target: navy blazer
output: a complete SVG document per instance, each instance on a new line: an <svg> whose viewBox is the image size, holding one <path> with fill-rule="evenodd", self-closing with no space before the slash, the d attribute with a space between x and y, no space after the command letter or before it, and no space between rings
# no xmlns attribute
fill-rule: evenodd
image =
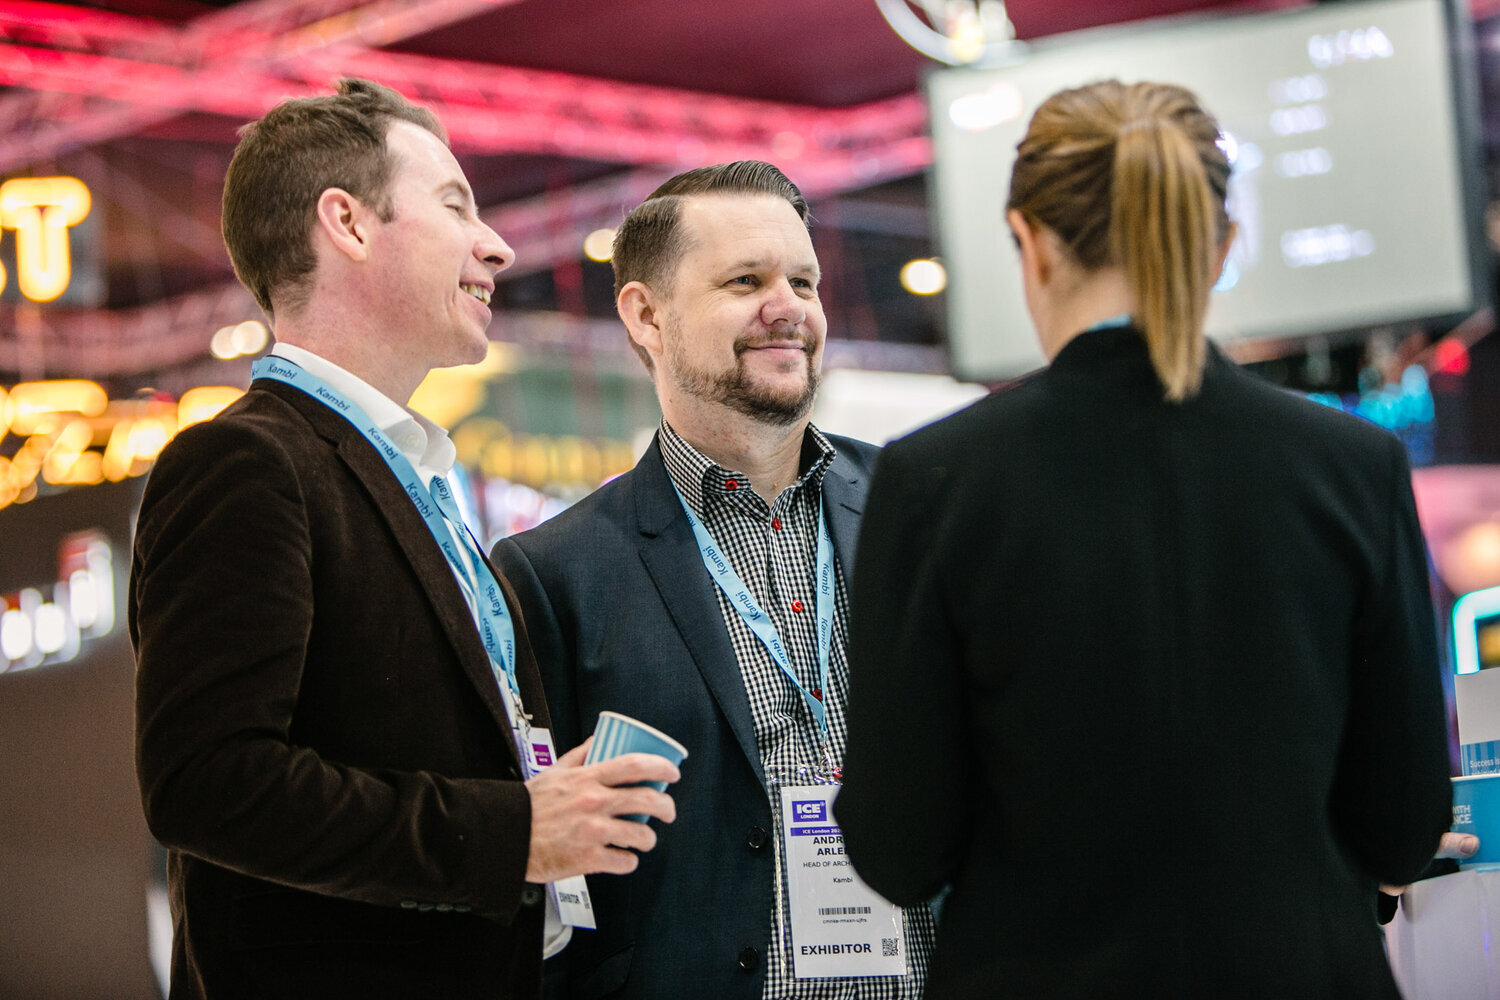
<svg viewBox="0 0 1500 1000"><path fill-rule="evenodd" d="M341 416L294 387L261 381L214 421L188 428L164 451L146 487L138 524L128 612L137 655L137 769L148 823L170 852L169 879L175 923L171 996L220 998L531 997L540 994L542 916L540 887L525 885L531 814L498 686L455 576L412 503L375 449ZM524 699L541 721L547 711L523 627L517 629L517 669Z"/></svg>
<svg viewBox="0 0 1500 1000"><path fill-rule="evenodd" d="M578 932L558 960L567 997L702 997L760 1000L772 912L773 826L749 702L714 589L655 440L637 466L560 515L495 546L493 558L515 586L543 677L560 751L578 744L593 731L600 710L617 710L663 730L689 748L680 782L670 790L677 803L677 821L657 828L661 840L630 876L589 876L599 930ZM846 581L852 577L860 514L878 448L830 435L837 454L822 483L828 528Z"/></svg>

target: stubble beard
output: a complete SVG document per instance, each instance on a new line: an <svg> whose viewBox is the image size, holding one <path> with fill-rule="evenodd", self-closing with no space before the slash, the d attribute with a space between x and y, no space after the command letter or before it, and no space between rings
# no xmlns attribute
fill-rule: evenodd
<svg viewBox="0 0 1500 1000"><path fill-rule="evenodd" d="M743 363L744 354L755 344L751 338L742 338L734 344L735 364L730 370L715 372L692 367L683 355L680 336L674 336L669 343L670 377L678 390L703 401L721 404L757 421L775 426L788 426L806 417L810 412L821 381L813 350L805 340L803 351L806 362L806 378L802 388L790 391L754 381Z"/></svg>

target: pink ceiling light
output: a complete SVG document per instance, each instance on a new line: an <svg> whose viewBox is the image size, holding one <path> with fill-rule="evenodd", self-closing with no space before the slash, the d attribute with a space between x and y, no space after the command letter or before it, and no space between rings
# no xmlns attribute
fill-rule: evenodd
<svg viewBox="0 0 1500 1000"><path fill-rule="evenodd" d="M37 101L26 93L0 98L0 125L9 126L0 136L0 173L11 172L77 147L133 133L182 112L181 79L201 90L335 46L388 45L518 0L311 0L255 0L207 14L180 28L144 19L60 4L0 1L0 40L19 44L0 48L31 49L6 60L12 72L32 60L45 74L28 82L24 76L6 76L8 85L33 89L49 86L87 99L84 104L49 105L49 111L68 110L68 116L43 118L16 112L37 110ZM43 60L35 55L37 45L116 61L98 64L106 80L127 88L124 102L88 87L66 71L81 64L63 59ZM141 91L127 78L140 71L150 78L164 68L176 68L182 76L154 76L167 91L166 97L138 103Z"/></svg>

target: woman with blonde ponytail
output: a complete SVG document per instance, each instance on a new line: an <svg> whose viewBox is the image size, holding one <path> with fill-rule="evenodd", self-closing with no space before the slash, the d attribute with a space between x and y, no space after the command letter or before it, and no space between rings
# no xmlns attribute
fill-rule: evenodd
<svg viewBox="0 0 1500 1000"><path fill-rule="evenodd" d="M836 812L855 871L894 903L913 904L947 888L928 996L946 998L1398 998L1374 916L1375 885L1408 882L1427 864L1450 820L1445 716L1422 544L1403 446L1386 432L1263 383L1234 365L1202 335L1211 289L1236 234L1224 208L1230 172L1214 120L1179 86L1108 81L1056 94L1039 107L1017 152L1006 219L1019 247L1025 295L1049 368L885 449L867 502L852 593L848 751Z"/></svg>
<svg viewBox="0 0 1500 1000"><path fill-rule="evenodd" d="M1144 340L1167 399L1179 402L1197 394L1207 353L1202 329L1210 292L1234 234L1224 206L1230 168L1218 143L1219 129L1186 89L1163 85L1126 86L1112 81L1055 95L1038 112L1018 152L1007 216L1025 253L1043 230L1058 238L1068 252L1058 261L1092 277L1123 279L1110 289L1121 306L1127 306ZM1042 344L1052 358L1077 330L1045 331ZM1044 266L1053 264L1050 246L1041 246Z"/></svg>

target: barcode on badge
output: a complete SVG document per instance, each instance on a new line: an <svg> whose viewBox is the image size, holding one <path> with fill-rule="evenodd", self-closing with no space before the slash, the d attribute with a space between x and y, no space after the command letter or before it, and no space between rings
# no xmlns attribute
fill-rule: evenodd
<svg viewBox="0 0 1500 1000"><path fill-rule="evenodd" d="M869 914L873 911L870 906L845 906L843 907L821 907L817 909L820 916L835 916Z"/></svg>
<svg viewBox="0 0 1500 1000"><path fill-rule="evenodd" d="M899 953L899 938L881 938L881 951L882 957L896 957Z"/></svg>

